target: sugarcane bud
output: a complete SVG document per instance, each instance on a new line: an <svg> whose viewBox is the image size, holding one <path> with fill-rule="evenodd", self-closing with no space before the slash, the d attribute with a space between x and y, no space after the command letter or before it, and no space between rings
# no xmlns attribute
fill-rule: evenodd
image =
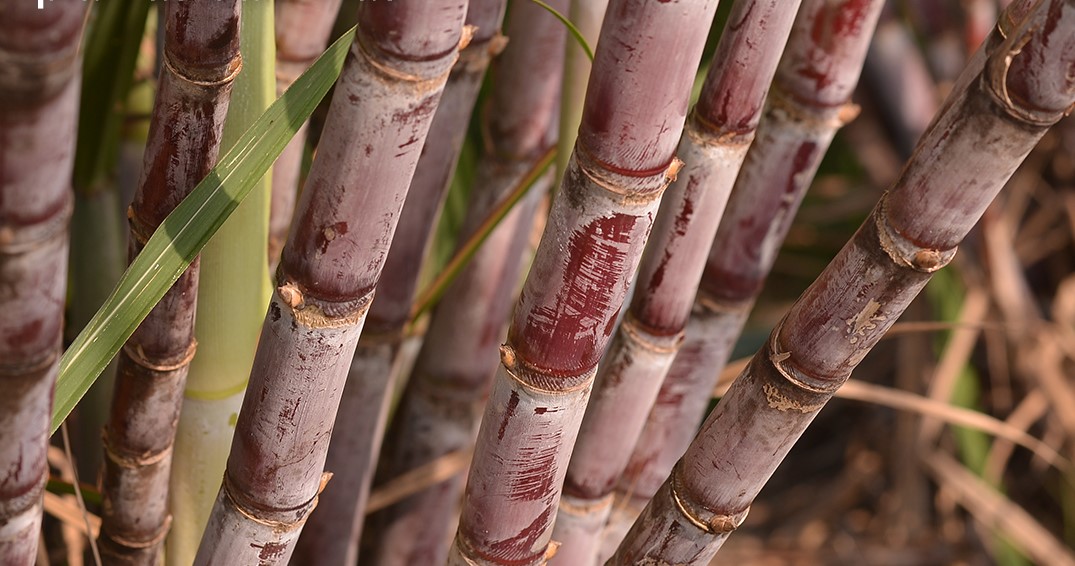
<svg viewBox="0 0 1075 566"><path fill-rule="evenodd" d="M558 541L550 541L546 549L545 556L545 561L551 560L557 553L562 543Z"/></svg>
<svg viewBox="0 0 1075 566"><path fill-rule="evenodd" d="M472 25L464 25L458 46L458 50L462 51L464 49L469 45L472 40L477 29L477 26Z"/></svg>
<svg viewBox="0 0 1075 566"><path fill-rule="evenodd" d="M675 182L678 176L678 174L684 166L684 162L677 157L674 157L665 173L667 180L671 183Z"/></svg>
<svg viewBox="0 0 1075 566"><path fill-rule="evenodd" d="M284 302L294 309L300 309L304 304L304 299L302 294L298 287L291 283L284 284L286 285L278 287L277 291Z"/></svg>
<svg viewBox="0 0 1075 566"><path fill-rule="evenodd" d="M516 360L514 349L509 344L502 344L500 347L500 353L502 364L507 368L511 368L515 366Z"/></svg>

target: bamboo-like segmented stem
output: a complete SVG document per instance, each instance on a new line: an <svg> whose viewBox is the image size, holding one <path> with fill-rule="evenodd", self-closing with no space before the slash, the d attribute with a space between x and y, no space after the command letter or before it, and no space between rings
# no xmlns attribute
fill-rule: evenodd
<svg viewBox="0 0 1075 566"><path fill-rule="evenodd" d="M476 98L489 61L504 44L499 34L506 0L469 0L465 22L473 33L450 73L419 158L377 288L376 300L372 303L350 369L334 427L335 434L324 467L335 476L299 540L295 560L306 563L349 565L357 560L367 500L383 438L391 393L398 375L401 343L416 288L422 259L456 166Z"/></svg>
<svg viewBox="0 0 1075 566"><path fill-rule="evenodd" d="M848 102L857 82L882 3L878 0L846 0L836 3L819 0L804 0L776 73L764 114L731 194L710 251L700 287L700 293L685 334L684 355L674 360L617 489L619 495L604 546L614 547L642 507L651 498L696 433L718 374L727 359L786 235L800 203L838 127L854 116L856 109Z"/></svg>
<svg viewBox="0 0 1075 566"><path fill-rule="evenodd" d="M221 489L194 564L284 564L290 559L296 540L328 476L322 478L329 441L347 373L420 152L450 70L457 57L466 9L464 0L433 0L425 2L364 2L359 7L359 30L336 86L320 148L298 206L295 225L284 248L278 274L280 284L270 302Z"/></svg>
<svg viewBox="0 0 1075 566"><path fill-rule="evenodd" d="M271 173L262 178L202 251L195 333L198 343L198 353L191 363L176 435L173 470L170 483L170 501L173 522L166 546L166 564L192 564L213 503L231 444L235 419L240 407L256 349L265 307L272 292L263 252L267 244ZM273 32L273 6L266 2L242 2L242 35L240 43L244 67L235 80L221 142L221 151L226 153L275 99Z"/></svg>
<svg viewBox="0 0 1075 566"><path fill-rule="evenodd" d="M584 101L592 64L583 48L573 38L566 42L563 75L563 90L561 98L557 161L557 179L561 179L566 171L567 166L581 120ZM571 0L569 18L592 48L596 45L604 15L608 4L608 0Z"/></svg>
<svg viewBox="0 0 1075 566"><path fill-rule="evenodd" d="M809 289L797 301L703 425L701 431L625 539L610 563L707 561L748 512L751 502L813 418L929 280L932 273L950 262L956 248L1040 137L1075 104L1075 1L1043 1L1020 26L993 33L989 58L976 56L938 118L927 131L894 187L885 194L866 222Z"/></svg>
<svg viewBox="0 0 1075 566"><path fill-rule="evenodd" d="M418 358L386 437L377 474L379 480L389 480L456 450L466 450L472 443L495 369L497 347L501 344L537 205L553 178L549 171L525 199L497 227L449 287L434 313ZM562 24L537 4L526 2L514 6L506 26L510 43L493 65L494 80L489 102L482 114L488 138L478 167L460 240L472 235L492 209L506 197L550 144L556 124L562 61L547 54L561 51L567 34ZM366 526L362 556L373 563L384 565L444 564L464 479L460 474L371 516ZM567 0L554 0L548 4L559 11L567 7Z"/></svg>
<svg viewBox="0 0 1075 566"><path fill-rule="evenodd" d="M625 468L666 373L678 350L707 257L725 205L760 118L765 97L793 23L799 2L737 0L732 8L697 105L687 121L677 154L687 163L665 196L642 260L631 306L602 361L567 474L553 538L562 544L553 564L596 564L603 530L610 513L613 489Z"/></svg>
<svg viewBox="0 0 1075 566"><path fill-rule="evenodd" d="M67 281L68 226L72 208L71 174L74 156L80 86L78 49L86 6L78 0L66 0L39 10L33 3L7 2L0 4L0 289L0 396L0 565L25 566L35 564L42 517L44 486L48 476L47 453L52 396L62 344L63 311Z"/></svg>
<svg viewBox="0 0 1075 566"><path fill-rule="evenodd" d="M194 334L198 272L197 258L134 332L119 354L116 387L105 437L101 551L112 564L157 564L170 523L167 498L172 451L185 382L196 345ZM165 40L163 62L140 183L130 210L130 257L134 257L169 213L203 179L215 163L233 81L242 66L239 50L240 1L236 0L207 3L168 3L164 12Z"/></svg>
<svg viewBox="0 0 1075 566"><path fill-rule="evenodd" d="M459 530L449 556L449 564L541 564L546 560L563 479L598 362L609 339L664 190L682 164L673 156L686 114L690 87L716 7L716 1L651 3L638 0L612 0L606 12L575 150L514 314L490 398L484 414L466 490Z"/></svg>
<svg viewBox="0 0 1075 566"><path fill-rule="evenodd" d="M342 0L276 0L274 13L276 46L276 87L278 95L283 93L302 73L306 71L326 48ZM268 257L270 273L274 273L292 221L308 127L308 120L295 134L290 142L278 157L273 167L269 226Z"/></svg>

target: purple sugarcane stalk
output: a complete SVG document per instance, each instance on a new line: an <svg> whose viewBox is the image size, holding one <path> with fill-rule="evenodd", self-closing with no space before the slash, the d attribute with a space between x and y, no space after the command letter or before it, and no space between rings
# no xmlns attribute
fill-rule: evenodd
<svg viewBox="0 0 1075 566"><path fill-rule="evenodd" d="M750 504L803 431L936 271L951 261L958 245L1042 135L1075 105L1075 1L1051 0L1039 3L1027 19L1015 27L993 32L987 43L988 58L980 52L962 76L939 117L930 126L894 186L887 191L864 224L808 290L797 301L703 425L700 432L632 528L609 564L670 563L706 564L749 511Z"/></svg>
<svg viewBox="0 0 1075 566"><path fill-rule="evenodd" d="M707 407L715 382L732 349L786 235L800 203L837 129L853 117L858 109L848 102L857 82L883 1L879 0L846 0L836 3L825 0L803 0L775 78L755 139L743 164L711 248L695 305L685 333L685 342L670 369L617 489L619 494L606 536L606 553L616 546L645 503L652 497L692 439Z"/></svg>
<svg viewBox="0 0 1075 566"><path fill-rule="evenodd" d="M716 6L716 0L651 3L643 0L613 0L607 8L575 149L509 328L507 342L501 349L501 362L482 421L465 494L459 529L449 557L449 564L541 564L546 560L564 476L599 360L611 336L631 278L636 269L663 192L682 164L673 157L687 111L689 90Z"/></svg>
<svg viewBox="0 0 1075 566"><path fill-rule="evenodd" d="M307 70L326 48L342 0L275 0L276 75L277 95L282 94L303 73ZM308 120L295 134L273 165L269 226L268 257L270 272L274 274L292 221L308 127Z"/></svg>
<svg viewBox="0 0 1075 566"><path fill-rule="evenodd" d="M46 459L53 393L62 346L63 313L66 289L69 223L73 204L71 185L81 81L78 49L87 5L78 0L69 0L38 9L34 2L0 2L0 290L0 433L0 565L27 566L35 563L42 519L44 486L50 470Z"/></svg>
<svg viewBox="0 0 1075 566"><path fill-rule="evenodd" d="M465 0L428 0L424 2L364 2L359 5L358 32L336 86L320 148L298 206L295 223L282 254L278 287L271 300L232 445L225 477L195 561L197 565L285 564L329 474L322 475L332 430L348 370L420 152L450 70L457 57L466 9Z"/></svg>
<svg viewBox="0 0 1075 566"><path fill-rule="evenodd" d="M737 0L732 8L697 105L687 121L677 154L687 163L666 194L644 254L632 303L601 364L568 470L553 538L562 544L552 563L560 565L597 564L603 530L611 509L614 488L624 470L664 378L678 350L707 257L728 197L759 122L764 100L792 26L799 1Z"/></svg>
<svg viewBox="0 0 1075 566"><path fill-rule="evenodd" d="M171 522L167 504L172 451L189 365L195 353L194 325L199 264L196 259L133 333L120 352L113 403L105 430L101 552L111 564L159 564L163 541ZM130 223L129 254L133 259L165 218L215 165L233 80L242 67L239 49L240 0L222 2L170 2L163 13L165 30L163 62L140 183L128 213Z"/></svg>
<svg viewBox="0 0 1075 566"><path fill-rule="evenodd" d="M370 307L363 332L353 359L334 428L335 434L327 456L326 469L334 474L334 480L305 529L296 551L296 560L303 563L351 565L357 560L366 505L385 429L390 396L397 373L400 348L418 279L422 258L453 175L479 88L490 60L504 44L499 33L506 0L470 0L465 21L473 33L467 46L461 51L449 77L421 153L378 285L376 299Z"/></svg>
<svg viewBox="0 0 1075 566"><path fill-rule="evenodd" d="M551 170L525 200L501 222L448 289L437 307L410 378L385 439L377 476L383 482L451 453L471 447L495 370L497 348L502 342L536 208L553 179ZM555 140L556 110L560 93L561 59L548 54L563 51L566 35L565 26L535 3L521 2L514 7L505 26L510 43L494 63L491 99L482 114L488 137L478 167L461 235L461 241L473 233ZM444 564L465 478L459 474L369 517L364 534L363 558L379 565ZM568 0L548 2L556 10L566 10Z"/></svg>

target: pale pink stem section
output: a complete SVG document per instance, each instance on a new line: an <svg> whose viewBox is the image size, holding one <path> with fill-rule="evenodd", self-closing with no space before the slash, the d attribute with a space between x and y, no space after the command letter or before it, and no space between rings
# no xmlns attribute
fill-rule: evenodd
<svg viewBox="0 0 1075 566"><path fill-rule="evenodd" d="M501 343L518 283L536 209L552 180L551 170L531 189L531 193L495 229L448 289L434 312L429 329L386 438L377 475L379 481L387 481L449 453L471 447L496 367L496 352ZM510 42L493 64L493 85L488 105L482 110L483 130L487 136L460 237L466 240L513 189L555 138L556 108L560 92L561 59L547 55L562 51L566 34L565 26L539 6L528 2L516 4L505 27ZM444 564L465 478L460 474L369 517L364 534L363 558L381 565ZM560 11L567 7L567 0L554 0L549 4Z"/></svg>
<svg viewBox="0 0 1075 566"><path fill-rule="evenodd" d="M613 491L624 470L664 378L678 350L709 249L734 182L754 134L768 89L793 23L798 3L772 0L739 0L734 4L699 101L685 127L677 153L687 164L664 198L640 266L637 287L630 308L602 362L565 481L564 493L553 537L562 545L552 563L565 565L597 563L602 533L611 508Z"/></svg>
<svg viewBox="0 0 1075 566"><path fill-rule="evenodd" d="M745 159L710 250L683 351L699 352L704 358L688 355L674 360L618 487L617 512L609 529L607 547L612 546L660 485L693 437L705 413L710 394L792 222L799 205L837 129L854 116L857 109L848 102L857 82L883 1L846 0L836 3L820 0L805 0L799 10L753 143Z"/></svg>
<svg viewBox="0 0 1075 566"><path fill-rule="evenodd" d="M42 498L48 474L47 452L54 385L62 346L63 312L67 279L68 234L73 202L71 183L81 81L78 49L86 5L78 0L51 3L40 11L33 2L7 2L0 5L0 290L0 413L0 565L27 566L36 563L42 516Z"/></svg>
<svg viewBox="0 0 1075 566"><path fill-rule="evenodd" d="M654 219L662 193L681 165L672 157L686 117L689 89L717 2L677 1L655 3L638 0L613 0L606 12L575 150L510 325L499 368L484 415L467 484L459 528L448 564L541 564L547 559L561 487L599 359L612 335L616 318Z"/></svg>
<svg viewBox="0 0 1075 566"><path fill-rule="evenodd" d="M282 94L303 73L307 70L326 48L342 0L276 0L274 18L276 49L276 75L277 95ZM291 224L297 194L308 127L308 120L295 134L273 165L269 228L268 255L270 271L274 275L279 261L279 257Z"/></svg>
<svg viewBox="0 0 1075 566"><path fill-rule="evenodd" d="M238 420L224 481L195 562L200 565L285 564L327 476L322 477L328 446L346 375L418 158L452 64L456 60L466 6L462 0L431 0L424 2L364 2L359 7L359 30L336 86L318 156L298 206L295 225L283 251L279 272L280 282L267 313L242 410Z"/></svg>
<svg viewBox="0 0 1075 566"><path fill-rule="evenodd" d="M377 288L376 299L370 307L363 334L352 361L334 429L337 433L329 449L325 468L335 476L305 529L296 552L296 562L349 565L358 559L365 509L386 425L389 397L399 372L401 342L410 311L423 257L456 166L476 98L489 61L502 46L499 32L506 0L470 0L465 23L473 27L473 36L461 52L449 76L421 152Z"/></svg>
<svg viewBox="0 0 1075 566"><path fill-rule="evenodd" d="M746 515L754 498L813 418L929 280L932 273L950 262L956 248L1037 141L1075 102L1075 2L1056 0L1041 3L1020 26L990 36L990 57L979 57L956 84L961 84L919 144L910 163L861 228L816 281L794 305L706 421L698 435L626 537L609 564L662 563L707 563Z"/></svg>

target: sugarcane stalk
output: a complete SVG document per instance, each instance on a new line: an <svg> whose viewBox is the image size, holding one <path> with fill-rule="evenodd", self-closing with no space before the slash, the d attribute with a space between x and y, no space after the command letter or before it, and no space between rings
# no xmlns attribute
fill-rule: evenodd
<svg viewBox="0 0 1075 566"><path fill-rule="evenodd" d="M606 12L574 153L513 316L479 434L467 485L458 533L449 556L449 564L540 564L546 561L563 480L598 362L608 342L664 190L682 164L673 157L687 111L690 88L716 6L716 1L652 3L636 0L612 0Z"/></svg>
<svg viewBox="0 0 1075 566"><path fill-rule="evenodd" d="M276 70L276 91L279 96L304 72L308 69L327 46L342 0L278 0L274 2L275 12ZM275 273L281 250L286 240L293 216L308 128L308 120L299 130L278 157L273 168L269 226L268 257L270 274Z"/></svg>
<svg viewBox="0 0 1075 566"><path fill-rule="evenodd" d="M197 258L134 332L121 350L111 413L104 432L105 458L103 489L101 552L109 562L119 564L157 564L171 520L168 508L168 487L173 446L187 373L196 348L194 333L198 272ZM162 66L141 179L128 215L130 222L129 257L133 258L169 213L215 165L232 84L242 65L239 50L240 1L168 3L164 12L165 40Z"/></svg>
<svg viewBox="0 0 1075 566"><path fill-rule="evenodd" d="M663 380L678 350L711 244L736 177L759 122L764 101L798 9L798 2L738 0L733 6L698 101L685 126L677 153L687 164L664 197L639 269L639 275L631 305L602 361L568 470L553 538L562 544L552 564L596 564L603 530L609 516L615 486L625 468Z"/></svg>
<svg viewBox="0 0 1075 566"><path fill-rule="evenodd" d="M502 340L536 209L553 178L550 170L526 198L501 222L448 288L434 312L414 368L387 432L377 474L378 482L390 480L454 451L470 449L495 369L497 349ZM556 127L562 60L547 55L561 51L567 35L562 23L535 3L523 2L513 7L506 25L509 44L493 65L493 84L488 105L482 110L483 130L487 135L459 240L466 241L551 145ZM380 565L444 564L464 479L461 473L369 517L364 531L363 558ZM567 8L567 0L556 0L548 4L559 11Z"/></svg>
<svg viewBox="0 0 1075 566"><path fill-rule="evenodd" d="M558 143L557 162L557 179L561 179L565 173L581 120L587 85L591 71L592 63L583 49L576 41L566 41L565 50ZM591 47L596 45L609 0L571 0L568 17Z"/></svg>
<svg viewBox="0 0 1075 566"><path fill-rule="evenodd" d="M224 479L194 564L284 564L287 560L328 476L322 477L331 433L351 360L423 144L449 72L457 57L466 9L463 0L438 0L420 3L368 2L359 5L359 29L335 90L320 148L297 208L296 222L283 251L276 288L266 316L246 396L238 420ZM328 563L327 550L315 563ZM352 431L359 436L373 434L368 431Z"/></svg>
<svg viewBox="0 0 1075 566"><path fill-rule="evenodd" d="M997 29L988 40L988 56L975 57L937 119L925 133L908 165L859 230L808 290L797 301L703 425L701 431L629 533L609 564L632 564L640 562L706 563L745 517L755 496L811 421L937 270L953 259L956 248L1044 132L1070 110L1075 100L1075 1L1052 0L1040 3L1026 20L1014 27Z"/></svg>
<svg viewBox="0 0 1075 566"><path fill-rule="evenodd" d="M421 153L378 285L377 298L371 305L351 367L334 428L337 433L330 447L326 467L335 476L317 510L313 514L296 549L296 560L329 564L353 564L358 556L366 504L383 438L391 395L400 370L402 341L418 281L420 267L456 166L473 108L489 61L503 46L500 28L506 0L470 0L466 17L471 41L461 51L449 77Z"/></svg>
<svg viewBox="0 0 1075 566"><path fill-rule="evenodd" d="M606 551L615 546L690 443L707 408L709 396L769 272L804 195L837 129L857 114L857 108L848 101L857 83L882 2L853 0L834 3L823 0L804 0L777 70L757 135L744 161L711 246L694 309L686 329L682 355L672 363L618 487L618 498L607 534Z"/></svg>
<svg viewBox="0 0 1075 566"><path fill-rule="evenodd" d="M235 418L240 409L256 348L265 307L271 294L268 266L263 254L267 245L271 174L261 179L203 250L201 256L195 335L199 345L198 354L192 361L184 393L182 410L176 433L174 467L170 483L170 504L174 519L166 545L166 564L192 564L213 503L231 444ZM226 153L275 99L273 32L273 6L265 2L243 2L240 47L244 67L236 78L221 139L221 150Z"/></svg>
<svg viewBox="0 0 1075 566"><path fill-rule="evenodd" d="M0 564L18 566L36 563L42 518L44 485L48 477L47 453L53 389L62 345L63 312L67 282L68 231L73 201L71 182L80 89L80 60L78 51L86 5L76 0L66 0L40 9L28 2L0 1L0 289L0 427Z"/></svg>

